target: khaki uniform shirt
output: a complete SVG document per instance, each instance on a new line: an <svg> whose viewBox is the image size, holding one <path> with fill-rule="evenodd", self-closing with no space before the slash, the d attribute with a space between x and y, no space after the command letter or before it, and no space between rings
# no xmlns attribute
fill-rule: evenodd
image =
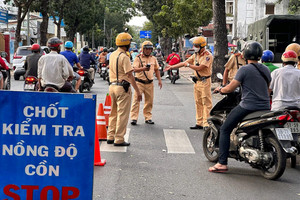
<svg viewBox="0 0 300 200"><path fill-rule="evenodd" d="M204 50L199 56L198 52L196 55L196 53L189 57L187 61L189 64L196 65L198 62L201 65L203 65L207 67L199 71L198 72L200 76L211 76L212 72L212 68L213 58L212 54L207 50ZM194 75L197 77L199 77L198 76L195 69Z"/></svg>
<svg viewBox="0 0 300 200"><path fill-rule="evenodd" d="M246 65L246 61L245 61L240 53L235 53L237 54L232 54L228 61L225 65L224 67L228 69L229 70L228 75L228 80L229 82L233 80L236 74L238 69L242 66ZM238 60L238 64L237 62Z"/></svg>
<svg viewBox="0 0 300 200"><path fill-rule="evenodd" d="M159 69L159 65L157 60L156 57L150 55L149 57L144 56L143 54L139 54L135 59L133 63L133 68L137 68L146 67L147 64L151 64L149 65L151 66L149 71L145 71L139 72L135 72L135 77L142 80L147 81L148 81L146 77L146 76L147 76L149 80L153 80L154 79L153 72L154 74L154 70L158 70ZM146 73L144 75L144 72Z"/></svg>
<svg viewBox="0 0 300 200"><path fill-rule="evenodd" d="M119 48L111 54L109 61L110 70L109 73L110 82L116 82L117 80L117 75L116 71L117 59L118 58L118 82L120 82L123 80L125 80L129 82L128 76L126 74L133 71L133 69L131 65L130 58L129 58L124 50L120 48ZM120 56L118 55L120 54ZM117 57L119 56L119 58Z"/></svg>

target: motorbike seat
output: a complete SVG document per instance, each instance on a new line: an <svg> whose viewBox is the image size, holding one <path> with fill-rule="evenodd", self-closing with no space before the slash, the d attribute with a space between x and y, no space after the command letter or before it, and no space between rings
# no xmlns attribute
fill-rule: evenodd
<svg viewBox="0 0 300 200"><path fill-rule="evenodd" d="M242 119L242 121L250 120L256 118L258 118L263 115L272 111L268 110L259 110L261 111L256 111L252 113L249 114Z"/></svg>

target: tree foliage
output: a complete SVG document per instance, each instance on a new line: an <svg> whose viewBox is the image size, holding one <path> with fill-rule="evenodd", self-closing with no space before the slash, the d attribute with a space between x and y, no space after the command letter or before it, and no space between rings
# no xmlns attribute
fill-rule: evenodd
<svg viewBox="0 0 300 200"><path fill-rule="evenodd" d="M28 11L31 4L32 4L33 0L13 0L13 1L15 5L18 9L17 16L17 24L16 31L15 35L16 39L14 43L15 48L17 48L19 46L19 42L21 42L21 34L20 36L22 22L23 22L26 15ZM11 0L5 0L4 3L6 3L10 1Z"/></svg>

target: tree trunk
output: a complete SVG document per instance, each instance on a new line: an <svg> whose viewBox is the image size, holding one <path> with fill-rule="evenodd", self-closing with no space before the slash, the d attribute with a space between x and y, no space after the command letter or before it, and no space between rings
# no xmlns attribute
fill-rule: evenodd
<svg viewBox="0 0 300 200"><path fill-rule="evenodd" d="M42 46L46 46L47 42L48 25L48 19L49 21L48 13L44 11L42 13L42 17L43 19L40 26L40 37L41 35L40 43Z"/></svg>
<svg viewBox="0 0 300 200"><path fill-rule="evenodd" d="M18 21L15 34L15 37L14 46L16 50L19 46L19 42L21 42L21 36L20 31L21 33L21 27L22 23L19 23L20 18L21 20L21 15L22 9L20 8L18 8L17 19Z"/></svg>
<svg viewBox="0 0 300 200"><path fill-rule="evenodd" d="M59 19L58 23L56 24L57 26L57 37L60 38L61 36L61 23L62 19Z"/></svg>
<svg viewBox="0 0 300 200"><path fill-rule="evenodd" d="M182 36L180 36L179 39L179 54L181 57L184 62L185 60L185 58L183 48L182 40Z"/></svg>
<svg viewBox="0 0 300 200"><path fill-rule="evenodd" d="M225 55L227 54L228 50L227 32L226 25L225 3L225 0L213 0L213 14L214 34L214 39L215 43L214 48L214 54L213 69L212 80L213 82L217 81L217 79L216 75L218 72L223 73L224 69L224 65L226 64Z"/></svg>
<svg viewBox="0 0 300 200"><path fill-rule="evenodd" d="M161 43L162 51L166 57L171 53L172 47L172 39L169 37L162 37L160 43Z"/></svg>

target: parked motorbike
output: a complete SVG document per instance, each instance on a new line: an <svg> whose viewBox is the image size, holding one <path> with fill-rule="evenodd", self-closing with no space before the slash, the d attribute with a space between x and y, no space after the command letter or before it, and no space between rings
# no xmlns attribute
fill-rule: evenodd
<svg viewBox="0 0 300 200"><path fill-rule="evenodd" d="M79 92L82 93L83 93L84 90L90 91L90 90L93 85L93 83L90 77L90 75L88 71L84 69L81 69L76 72L81 76L81 84L79 88Z"/></svg>
<svg viewBox="0 0 300 200"><path fill-rule="evenodd" d="M24 87L24 91L38 91L39 87L38 86L38 81L37 77L33 76L29 76L25 78Z"/></svg>
<svg viewBox="0 0 300 200"><path fill-rule="evenodd" d="M163 61L158 61L159 66L160 76L163 77L164 75L164 70L163 72L164 68L164 64Z"/></svg>
<svg viewBox="0 0 300 200"><path fill-rule="evenodd" d="M274 180L282 176L286 167L286 158L290 156L296 156L298 150L293 145L293 136L290 128L285 128L284 126L292 117L289 113L283 110L273 112L268 110L254 112L244 117L232 132L230 136L230 144L229 157L237 160L246 162L252 167L261 170L262 175L267 179ZM240 92L237 89L235 92L225 95L225 97L214 106L210 113L211 117L208 119L209 127L204 133L203 138L203 150L206 157L210 162L218 162L219 146L220 128L226 119L230 111L238 104Z"/></svg>

